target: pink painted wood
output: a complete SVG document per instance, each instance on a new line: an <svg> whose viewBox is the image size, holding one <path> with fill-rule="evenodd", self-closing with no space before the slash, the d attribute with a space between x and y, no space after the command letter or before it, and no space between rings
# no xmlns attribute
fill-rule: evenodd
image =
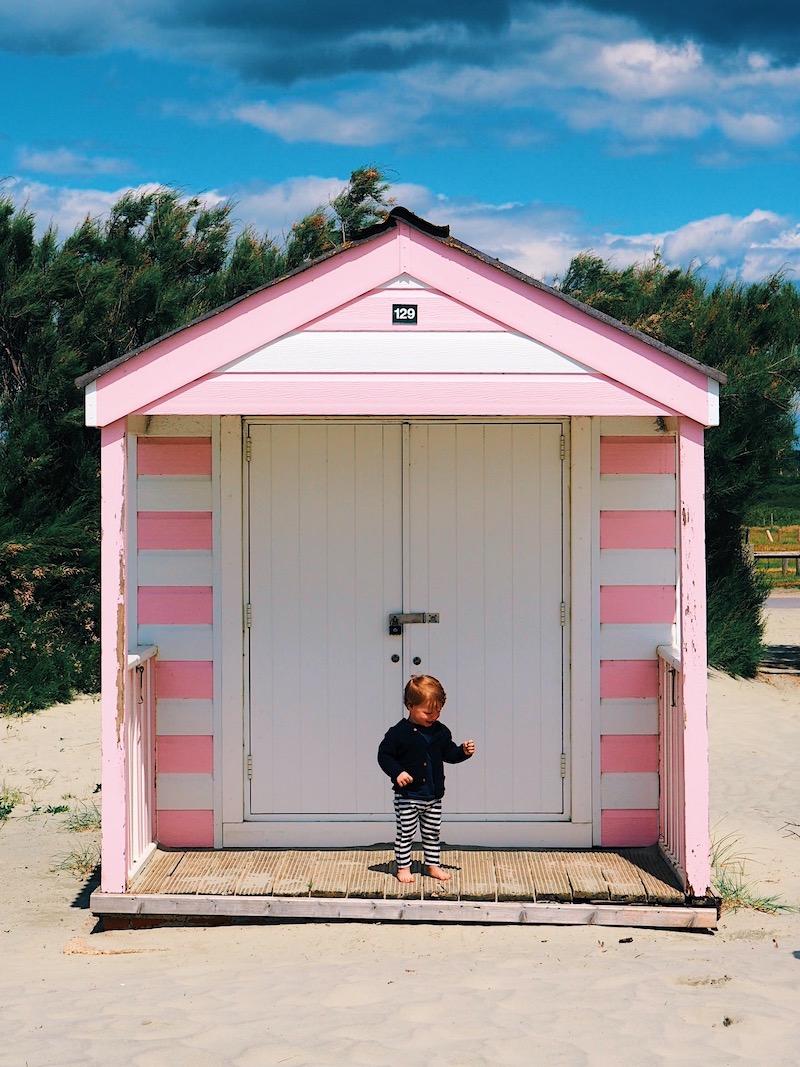
<svg viewBox="0 0 800 1067"><path fill-rule="evenodd" d="M565 303L554 294L531 290L530 285L505 273L490 263L478 260L469 261L471 270L465 270L464 254L456 248L441 244L416 231L399 227L400 258L405 270L417 279L467 303L480 312L494 316L510 328L532 337L614 380L641 391L646 396L675 405L677 409L705 425L709 417L708 378L703 372L683 363L637 339L623 334L612 325L589 317L581 308Z"/></svg>
<svg viewBox="0 0 800 1067"><path fill-rule="evenodd" d="M670 436L628 437L603 436L600 442L600 474L674 474L676 470L676 447L674 438Z"/></svg>
<svg viewBox="0 0 800 1067"><path fill-rule="evenodd" d="M102 818L101 844L102 856L101 884L104 892L125 892L128 866L127 843L127 795L124 727L128 645L125 620L126 574L126 521L124 500L126 488L126 437L124 420L103 428L101 436L101 519L103 534L101 549L101 579L103 594L101 604L101 686L102 708L101 742Z"/></svg>
<svg viewBox="0 0 800 1067"><path fill-rule="evenodd" d="M676 528L675 513L671 511L600 511L600 549L667 549L676 547Z"/></svg>
<svg viewBox="0 0 800 1067"><path fill-rule="evenodd" d="M159 735L156 741L156 765L159 773L213 773L213 737L198 735L185 736L177 735Z"/></svg>
<svg viewBox="0 0 800 1067"><path fill-rule="evenodd" d="M635 393L644 406L678 411L704 424L709 421L709 395L707 375L573 306L491 265L400 224L396 229L289 278L167 338L100 377L95 386L96 421L102 426L133 411L150 412L158 401L234 359L287 334L371 291L377 283L407 272L451 298L582 363ZM347 395L338 413L358 414ZM304 414L302 388L295 397L295 414ZM569 409L568 414L601 413ZM217 413L203 407L191 412ZM248 405L231 413L254 410ZM417 408L406 408L406 413L417 413ZM534 406L527 413L540 413Z"/></svg>
<svg viewBox="0 0 800 1067"><path fill-rule="evenodd" d="M213 663L209 661L167 661L159 659L157 669L157 681L158 695L160 699L213 699Z"/></svg>
<svg viewBox="0 0 800 1067"><path fill-rule="evenodd" d="M431 290L401 288L376 291L316 319L307 328L313 331L348 331L353 330L370 332L407 329L419 332L444 331L496 332L504 329L502 324L439 292ZM392 318L392 306L397 303L415 304L418 310L415 326L394 325Z"/></svg>
<svg viewBox="0 0 800 1067"><path fill-rule="evenodd" d="M603 847L640 847L655 844L658 840L658 811L648 809L632 809L628 810L604 809L601 818L601 838Z"/></svg>
<svg viewBox="0 0 800 1067"><path fill-rule="evenodd" d="M137 540L139 549L208 550L212 548L212 512L139 512L137 518Z"/></svg>
<svg viewBox="0 0 800 1067"><path fill-rule="evenodd" d="M191 624L213 624L213 587L143 587L138 588L138 609L137 616L139 624Z"/></svg>
<svg viewBox="0 0 800 1067"><path fill-rule="evenodd" d="M157 398L139 408L141 414L186 414L237 415L245 411L253 415L521 415L558 415L653 416L674 414L674 409L653 401L612 381L590 375L502 374L286 374L228 373L201 379L178 391Z"/></svg>
<svg viewBox="0 0 800 1067"><path fill-rule="evenodd" d="M600 586L600 615L601 623L615 624L652 623L667 623L675 621L676 607L676 591L674 586L664 585L652 586Z"/></svg>
<svg viewBox="0 0 800 1067"><path fill-rule="evenodd" d="M137 458L137 470L140 475L160 476L165 475L211 475L212 469L211 444L210 438L152 438L140 437L138 441Z"/></svg>
<svg viewBox="0 0 800 1067"><path fill-rule="evenodd" d="M606 773L635 772L658 772L658 737L654 735L603 735L601 739L601 772Z"/></svg>
<svg viewBox="0 0 800 1067"><path fill-rule="evenodd" d="M654 657L652 660L602 661L600 665L600 699L635 698L656 698L658 689L657 672L657 661Z"/></svg>
<svg viewBox="0 0 800 1067"><path fill-rule="evenodd" d="M684 737L686 874L690 892L701 897L711 892L709 808L709 778L707 704L704 438L703 427L687 419L680 419L679 424L680 565L681 670L685 730Z"/></svg>
<svg viewBox="0 0 800 1067"><path fill-rule="evenodd" d="M158 843L167 847L204 848L214 846L213 810L159 810L157 814L157 827Z"/></svg>

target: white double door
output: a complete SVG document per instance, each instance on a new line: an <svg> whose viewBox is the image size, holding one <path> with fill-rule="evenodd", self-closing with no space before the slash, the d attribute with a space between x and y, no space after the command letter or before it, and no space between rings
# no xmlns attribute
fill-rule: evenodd
<svg viewBox="0 0 800 1067"><path fill-rule="evenodd" d="M411 673L431 673L441 680L449 696L442 716L457 741L474 738L478 755L447 772L446 810L449 822L563 819L565 748L564 514L563 423L259 423L248 423L250 461L246 465L249 546L246 570L250 619L248 647L249 717L246 729L250 771L246 786L246 819L271 821L383 821L391 810L390 783L376 764L376 748L386 729L403 716L402 688ZM390 634L391 615L424 614L427 622L400 622L402 634Z"/></svg>

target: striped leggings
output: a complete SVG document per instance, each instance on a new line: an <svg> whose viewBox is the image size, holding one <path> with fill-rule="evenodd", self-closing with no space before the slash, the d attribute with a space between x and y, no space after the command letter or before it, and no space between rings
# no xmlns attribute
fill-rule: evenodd
<svg viewBox="0 0 800 1067"><path fill-rule="evenodd" d="M440 835L442 816L442 800L422 800L403 797L395 795L394 800L397 828L395 846L397 868L410 868L412 843L418 823L421 831L425 864L438 866L440 862Z"/></svg>

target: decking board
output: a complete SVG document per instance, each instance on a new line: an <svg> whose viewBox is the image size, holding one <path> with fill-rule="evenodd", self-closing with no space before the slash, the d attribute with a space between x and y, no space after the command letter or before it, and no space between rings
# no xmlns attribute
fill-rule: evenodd
<svg viewBox="0 0 800 1067"><path fill-rule="evenodd" d="M538 901L572 903L572 890L561 853L552 851L534 851L527 854L531 869Z"/></svg>
<svg viewBox="0 0 800 1067"><path fill-rule="evenodd" d="M395 902L403 908L397 913L408 917L410 901L425 902L435 911L436 904L473 903L568 904L662 905L673 906L686 903L670 867L656 848L605 850L507 850L443 848L442 864L453 877L444 884L423 874L422 851L412 851L413 883L402 884L397 881L393 852L385 847L332 850L156 850L130 883L129 895L211 898L271 898L276 902L271 912L280 911L278 899L320 898L362 900L365 914L371 914L380 902Z"/></svg>

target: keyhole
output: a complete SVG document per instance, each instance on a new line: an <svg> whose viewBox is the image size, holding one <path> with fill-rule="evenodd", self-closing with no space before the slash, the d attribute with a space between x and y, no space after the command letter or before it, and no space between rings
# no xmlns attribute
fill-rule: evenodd
<svg viewBox="0 0 800 1067"><path fill-rule="evenodd" d="M421 663L421 659L419 656L415 656L412 661L415 666L419 666Z"/></svg>

